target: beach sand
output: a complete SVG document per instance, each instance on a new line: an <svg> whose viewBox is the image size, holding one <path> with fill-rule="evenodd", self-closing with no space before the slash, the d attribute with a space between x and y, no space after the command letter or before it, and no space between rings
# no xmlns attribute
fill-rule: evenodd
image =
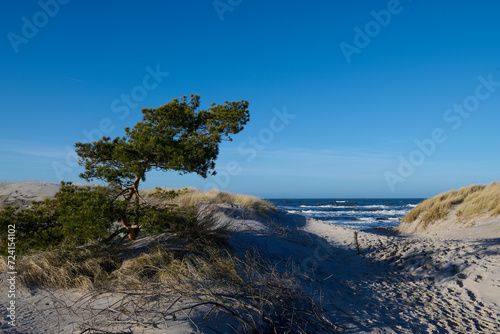
<svg viewBox="0 0 500 334"><path fill-rule="evenodd" d="M219 220L230 220L236 229L229 240L230 250L234 255L241 255L251 248L258 249L260 254L277 263L293 263L305 292L321 301L331 320L345 328L343 333L500 333L500 218L486 219L468 228L458 228L452 224L448 228L442 223L442 229L404 235L393 235L390 230L358 231L359 255L354 243L354 231L302 216L282 212L250 217L239 207L221 209ZM89 313L89 303L100 309L109 308L120 296L102 294L97 299L76 291L34 289L17 293L16 327L10 327L4 315L0 320L0 330L9 333L79 333L79 325L106 315ZM178 319L155 329L129 323L114 324L107 329L111 332L144 333L234 333L226 323L231 321L234 328L239 325L225 315L205 317L206 310L201 309L188 315L179 314ZM5 202L25 195L32 198L49 197L57 190L57 185L35 187L25 182L5 189L5 185L0 185L0 194ZM9 300L3 294L0 305L4 314ZM2 292L7 290L6 277L5 273L1 277ZM142 236L137 242L146 242L148 237Z"/></svg>

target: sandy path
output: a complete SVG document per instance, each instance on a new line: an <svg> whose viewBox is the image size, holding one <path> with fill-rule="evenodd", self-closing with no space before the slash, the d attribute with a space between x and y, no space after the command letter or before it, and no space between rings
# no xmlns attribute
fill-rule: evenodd
<svg viewBox="0 0 500 334"><path fill-rule="evenodd" d="M376 250L369 255L375 260L384 258L389 266L389 274L394 276L375 284L375 290L380 292L381 298L394 299L406 306L403 318L409 321L419 321L427 325L428 332L451 333L498 333L500 329L500 281L498 239L482 240L473 242L461 240L438 240L423 238L392 238L398 240L387 240L383 250Z"/></svg>
<svg viewBox="0 0 500 334"><path fill-rule="evenodd" d="M459 240L442 237L420 236L405 237L381 235L360 232L359 238L362 251L361 256L356 255L354 251L340 251L351 231L335 233L328 231L318 222L313 222L309 228L310 232L326 231L325 238L333 248L329 261L320 264L323 271L338 272L347 267L347 280L333 281L324 285L323 291L338 291L337 298L331 298L332 308L340 308L339 313L333 311L332 317L340 316L344 325L349 328L348 332L361 333L500 333L500 238L494 238L475 240Z"/></svg>

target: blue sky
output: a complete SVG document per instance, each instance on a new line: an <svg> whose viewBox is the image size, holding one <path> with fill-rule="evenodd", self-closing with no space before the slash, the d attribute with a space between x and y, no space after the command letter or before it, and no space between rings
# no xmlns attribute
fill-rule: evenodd
<svg viewBox="0 0 500 334"><path fill-rule="evenodd" d="M489 183L499 179L500 151L498 126L500 122L500 3L493 1L455 1L452 5L443 1L262 1L258 0L174 1L114 1L43 0L0 3L0 90L1 94L0 153L0 180L80 181L77 175L83 170L75 164L74 142L96 140L100 135L121 136L124 128L140 121L142 107L155 108L183 95L200 94L203 105L243 99L250 102L251 121L233 142L221 144L216 177L204 179L196 175L180 176L174 173L150 173L143 188L193 186L203 189L216 188L270 198L289 197L428 197L443 191L475 183Z"/></svg>

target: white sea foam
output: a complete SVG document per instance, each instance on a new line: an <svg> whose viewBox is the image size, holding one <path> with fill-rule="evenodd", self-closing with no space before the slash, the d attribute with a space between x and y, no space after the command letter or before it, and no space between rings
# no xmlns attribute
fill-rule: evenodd
<svg viewBox="0 0 500 334"><path fill-rule="evenodd" d="M312 206L308 205L302 205L299 207L304 208L346 208L346 206L329 205L316 205Z"/></svg>
<svg viewBox="0 0 500 334"><path fill-rule="evenodd" d="M317 201L309 200L301 202L298 200L293 200L289 202L282 202L278 208L287 212L323 220L336 225L340 225L357 229L372 227L389 226L395 226L399 224L402 217L417 205L415 204L404 203L404 201L364 200L337 200Z"/></svg>
<svg viewBox="0 0 500 334"><path fill-rule="evenodd" d="M375 214L388 215L404 215L409 211L405 210L380 210L375 212L377 213Z"/></svg>
<svg viewBox="0 0 500 334"><path fill-rule="evenodd" d="M305 209L309 208L314 209L321 209L325 208L330 209L328 208L337 209L344 209L348 208L353 209L358 209L360 213L364 209L378 209L376 210L364 210L367 211L377 211L390 210L394 208L394 206L386 205L373 205L355 206L351 206L333 205L329 204L331 205L300 205L300 208L305 208Z"/></svg>
<svg viewBox="0 0 500 334"><path fill-rule="evenodd" d="M384 209L389 209L393 208L393 206L383 205L367 205L365 206L356 206L356 208L364 208L371 209L369 208Z"/></svg>

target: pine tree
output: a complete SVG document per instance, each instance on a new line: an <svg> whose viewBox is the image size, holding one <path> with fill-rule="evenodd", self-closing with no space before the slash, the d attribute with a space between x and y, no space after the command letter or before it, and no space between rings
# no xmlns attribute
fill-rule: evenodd
<svg viewBox="0 0 500 334"><path fill-rule="evenodd" d="M198 110L201 98L197 95L191 95L189 101L186 95L155 109L142 108L143 119L132 128L125 128L125 136L113 139L106 137L91 143L75 143L80 165L85 166L85 171L79 176L88 181L96 179L104 181L110 185L121 189L120 196L124 197L126 203L133 201L123 212L122 223L129 233L129 239L134 241L139 229L139 221L129 222L130 210L136 210L140 200L139 187L140 181L145 181L147 172L152 170L175 171L181 174L195 173L205 178L209 175L215 175L215 161L219 152L219 144L224 140L232 140L230 135L239 133L249 120L248 101L227 102L222 105L211 104L206 110Z"/></svg>

